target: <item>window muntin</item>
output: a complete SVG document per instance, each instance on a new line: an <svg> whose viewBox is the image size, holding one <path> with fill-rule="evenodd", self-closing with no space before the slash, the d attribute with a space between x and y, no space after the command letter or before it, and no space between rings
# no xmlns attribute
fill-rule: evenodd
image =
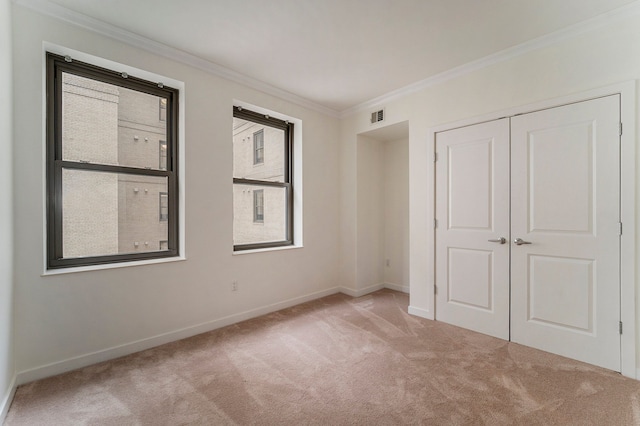
<svg viewBox="0 0 640 426"><path fill-rule="evenodd" d="M293 195L292 168L293 124L241 108L235 107L233 124L234 218L234 250L240 250L293 245ZM258 149L262 150L260 167L254 167Z"/></svg>
<svg viewBox="0 0 640 426"><path fill-rule="evenodd" d="M178 255L177 156L177 90L77 61L67 62L63 57L48 53L47 58L47 269L120 262ZM159 196L161 192L166 193L166 221L158 222ZM166 141L165 170L158 163L158 145L159 141ZM164 98L165 121L158 119L157 108ZM157 245L160 240L168 241L168 249L161 252Z"/></svg>

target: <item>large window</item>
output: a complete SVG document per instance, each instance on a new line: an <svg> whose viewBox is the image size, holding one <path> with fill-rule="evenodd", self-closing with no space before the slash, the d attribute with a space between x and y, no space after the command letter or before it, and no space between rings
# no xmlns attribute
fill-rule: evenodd
<svg viewBox="0 0 640 426"><path fill-rule="evenodd" d="M178 255L178 208L177 133L178 91L163 85L52 54L47 54L47 264L49 269L139 260ZM156 241L166 241L166 245L156 246ZM158 144L160 144L160 162L158 162Z"/></svg>
<svg viewBox="0 0 640 426"><path fill-rule="evenodd" d="M242 250L293 245L293 193L292 170L293 123L285 121L234 106L233 136L234 224L233 222L234 250Z"/></svg>

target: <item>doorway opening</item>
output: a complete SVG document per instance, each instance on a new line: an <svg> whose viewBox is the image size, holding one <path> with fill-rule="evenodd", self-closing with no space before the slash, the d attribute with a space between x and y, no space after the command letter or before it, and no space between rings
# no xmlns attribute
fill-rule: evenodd
<svg viewBox="0 0 640 426"><path fill-rule="evenodd" d="M357 140L356 204L357 208L356 219L356 277L357 293L364 294L383 287L409 293L409 122L405 121L359 134Z"/></svg>

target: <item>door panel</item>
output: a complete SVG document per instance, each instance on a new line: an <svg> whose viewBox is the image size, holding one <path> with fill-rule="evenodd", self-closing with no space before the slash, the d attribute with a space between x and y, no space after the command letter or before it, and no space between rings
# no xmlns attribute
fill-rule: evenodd
<svg viewBox="0 0 640 426"><path fill-rule="evenodd" d="M587 121L578 123L529 131L527 159L530 171L529 182L530 195L528 232L544 232L548 231L565 232L579 232L592 233L593 205L593 181L595 177L593 167L594 122Z"/></svg>
<svg viewBox="0 0 640 426"><path fill-rule="evenodd" d="M619 265L619 95L598 99L513 117L511 121L512 181L511 206L512 238L519 238L532 244L517 245L511 242L511 337L512 341L615 370L620 371L620 339L618 324L620 318Z"/></svg>
<svg viewBox="0 0 640 426"><path fill-rule="evenodd" d="M436 232L436 319L504 339L509 339L509 245L488 240L509 239L509 125L508 118L436 134L436 150L439 156L436 166L436 217L439 221Z"/></svg>

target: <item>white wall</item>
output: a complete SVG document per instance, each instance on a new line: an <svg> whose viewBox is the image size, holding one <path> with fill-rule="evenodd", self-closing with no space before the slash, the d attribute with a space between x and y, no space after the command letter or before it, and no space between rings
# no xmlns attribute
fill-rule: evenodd
<svg viewBox="0 0 640 426"><path fill-rule="evenodd" d="M427 87L418 92L383 104L386 114L385 120L390 123L409 120L411 131L409 143L411 249L410 280L410 297L411 311L424 316L433 316L432 272L428 266L428 260L433 258L433 241L426 237L432 224L427 221L433 206L432 190L433 178L427 172L433 154L428 151L427 139L429 128L464 119L585 91L640 78L640 17L636 14L630 14L606 25L583 32L539 49L512 56L505 60L452 78ZM343 121L341 131L342 142L341 151L342 185L341 228L345 253L352 253L357 218L353 213L355 195L350 164L354 164L354 153L358 134L372 129L368 121L370 110L356 113ZM345 282L351 278L346 267L342 271ZM636 182L636 204L640 199L640 186ZM636 274L636 289L640 288ZM636 290L636 299L640 295L640 291Z"/></svg>
<svg viewBox="0 0 640 426"><path fill-rule="evenodd" d="M7 410L14 376L13 337L13 261L12 214L13 206L12 169L13 111L12 82L11 5L10 0L0 0L0 85L3 89L0 99L0 197L4 200L0 204L0 373L0 423L2 423L4 415Z"/></svg>
<svg viewBox="0 0 640 426"><path fill-rule="evenodd" d="M371 287L381 287L384 283L384 270L383 266L384 246L384 195L383 176L384 172L383 159L383 142L360 135L358 139L357 156L357 288L359 293Z"/></svg>
<svg viewBox="0 0 640 426"><path fill-rule="evenodd" d="M336 238L339 231L338 205L339 169L338 157L339 125L337 120L187 66L14 5L13 10L15 62L14 85L20 96L15 99L15 241L15 360L20 382L51 374L222 325L269 310L338 291L339 283ZM183 81L186 88L186 103L180 106L186 111L186 261L57 275L43 276L43 167L44 148L43 129L43 45L45 41ZM232 108L234 99L263 107L302 120L303 141L304 221L304 248L233 255L232 218ZM239 282L239 291L231 292L231 281Z"/></svg>
<svg viewBox="0 0 640 426"><path fill-rule="evenodd" d="M392 288L408 292L409 288L409 159L409 138L405 139L385 141L383 145L383 181L384 203L384 257L385 261L384 278L385 285Z"/></svg>

